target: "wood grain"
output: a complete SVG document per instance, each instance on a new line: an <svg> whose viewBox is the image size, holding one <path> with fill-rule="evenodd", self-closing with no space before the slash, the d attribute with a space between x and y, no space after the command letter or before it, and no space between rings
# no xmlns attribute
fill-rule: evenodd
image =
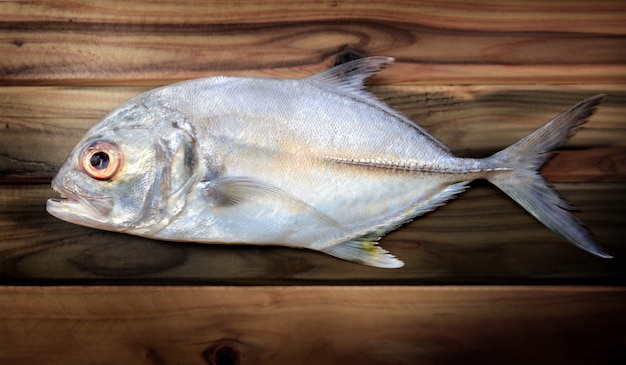
<svg viewBox="0 0 626 365"><path fill-rule="evenodd" d="M190 1L183 5L167 6L146 1L129 6L119 1L98 2L98 5L67 1L54 4L38 1L25 3L0 2L0 51L5 57L0 58L0 85L124 84L174 80L226 73L244 75L296 77L326 68L345 55L383 55L397 57L400 65L389 72L383 82L391 83L403 82L471 84L510 83L577 83L586 82L623 84L626 80L626 29L622 21L626 15L626 6L618 2L596 2L592 5L567 2L546 6L540 3L534 8L527 5L464 3L434 5L424 2L361 3L353 2L306 2L296 5L283 2L250 3L235 7L218 2L209 3Z"/></svg>
<svg viewBox="0 0 626 365"><path fill-rule="evenodd" d="M619 0L603 0L590 3L583 0L547 2L536 0L522 2L458 1L453 2L411 1L392 1L376 0L365 2L357 0L305 0L297 2L285 2L280 0L256 1L241 1L235 4L221 1L186 0L176 4L141 0L130 3L118 0L102 0L95 3L73 0L65 0L52 4L43 0L24 2L6 2L2 7L3 13L12 16L5 18L17 22L50 21L92 23L114 23L217 24L241 24L276 23L286 19L296 22L319 18L334 20L369 19L384 19L406 23L418 22L427 26L455 29L505 31L513 29L526 32L541 31L576 32L623 34L626 26L621 20L625 11L625 5Z"/></svg>
<svg viewBox="0 0 626 365"><path fill-rule="evenodd" d="M298 287L283 288L263 287L80 287L0 287L0 362L4 364L243 364L458 364L460 358L465 363L522 364L618 364L626 360L626 317L622 315L626 292L624 288L598 287Z"/></svg>

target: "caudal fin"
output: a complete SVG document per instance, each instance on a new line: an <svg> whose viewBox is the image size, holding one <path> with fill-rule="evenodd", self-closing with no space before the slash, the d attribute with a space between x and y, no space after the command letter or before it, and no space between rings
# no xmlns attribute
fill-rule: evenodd
<svg viewBox="0 0 626 365"><path fill-rule="evenodd" d="M576 218L569 211L574 208L571 204L559 197L558 193L549 186L547 182L538 172L541 167L552 155L551 151L563 144L582 126L593 113L598 104L604 99L606 95L597 95L582 101L550 121L513 145L495 154L489 158L494 165L512 169L494 174L487 179L502 190L546 226L559 235L573 244L591 253L604 258L612 258L595 241L588 229Z"/></svg>

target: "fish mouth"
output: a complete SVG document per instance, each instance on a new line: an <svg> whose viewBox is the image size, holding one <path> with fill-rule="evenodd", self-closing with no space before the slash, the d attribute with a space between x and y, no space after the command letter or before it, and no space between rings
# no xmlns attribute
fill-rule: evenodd
<svg viewBox="0 0 626 365"><path fill-rule="evenodd" d="M67 189L59 189L53 185L52 187L61 197L48 199L46 206L46 210L52 215L60 219L73 223L83 225L92 225L95 223L102 223L108 217L112 210L113 206L112 198L100 196L89 196Z"/></svg>

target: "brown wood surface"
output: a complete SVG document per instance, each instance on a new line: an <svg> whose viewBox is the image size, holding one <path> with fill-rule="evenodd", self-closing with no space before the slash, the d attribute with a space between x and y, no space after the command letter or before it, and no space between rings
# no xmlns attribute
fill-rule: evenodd
<svg viewBox="0 0 626 365"><path fill-rule="evenodd" d="M351 0L321 1L105 1L0 1L0 285L0 364L407 364L493 363L498 364L620 364L626 362L626 290L626 20L626 4L622 1L373 1ZM541 171L580 211L575 214L585 221L615 260L601 260L577 249L558 238L491 185L480 181L455 201L387 236L381 243L407 263L401 270L381 270L349 263L316 252L276 247L202 245L161 242L76 226L55 219L45 212L45 200L55 195L49 187L50 180L80 137L114 106L143 91L178 80L220 74L272 77L304 77L350 59L370 55L392 56L398 60L370 81L370 90L436 135L462 156L485 156L506 146L581 99L600 92L609 95L588 124ZM137 284L150 286L79 286L75 284ZM451 284L516 284L512 286L450 286ZM200 287L170 286L166 284L209 284Z"/></svg>
<svg viewBox="0 0 626 365"><path fill-rule="evenodd" d="M626 359L626 318L623 314L626 292L624 288L597 287L222 287L6 287L0 289L0 364L258 364L486 364L622 364Z"/></svg>
<svg viewBox="0 0 626 365"><path fill-rule="evenodd" d="M272 1L244 3L192 1L182 3L101 1L96 2L58 1L52 5L47 1L3 2L0 6L0 55L0 76L3 84L15 85L96 83L161 82L212 74L235 74L277 76L303 76L327 67L339 56L347 54L381 54L398 58L402 62L387 73L387 82L453 83L457 84L530 83L625 83L626 77L625 5L620 1L504 2L461 2L438 4L426 1L382 1L366 2L356 1Z"/></svg>

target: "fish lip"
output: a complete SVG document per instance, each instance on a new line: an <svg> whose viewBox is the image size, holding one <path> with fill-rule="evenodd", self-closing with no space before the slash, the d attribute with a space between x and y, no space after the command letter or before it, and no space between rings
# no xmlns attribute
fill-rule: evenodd
<svg viewBox="0 0 626 365"><path fill-rule="evenodd" d="M46 209L49 213L58 218L69 221L83 220L96 221L101 221L97 218L104 220L111 213L113 205L110 198L102 196L86 196L68 188L62 188L52 184L53 190L59 194L59 198L49 198L46 204Z"/></svg>

